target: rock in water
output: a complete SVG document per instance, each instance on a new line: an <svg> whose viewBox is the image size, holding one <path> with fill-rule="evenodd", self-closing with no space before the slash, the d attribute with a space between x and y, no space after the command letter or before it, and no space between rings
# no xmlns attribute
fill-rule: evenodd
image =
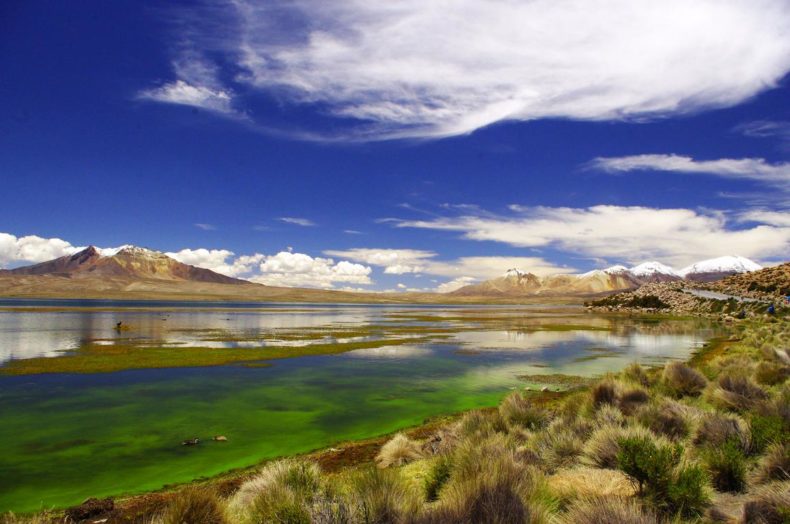
<svg viewBox="0 0 790 524"><path fill-rule="evenodd" d="M216 436L214 436L213 439L215 441L221 442L225 442L228 440L226 436L220 435Z"/></svg>

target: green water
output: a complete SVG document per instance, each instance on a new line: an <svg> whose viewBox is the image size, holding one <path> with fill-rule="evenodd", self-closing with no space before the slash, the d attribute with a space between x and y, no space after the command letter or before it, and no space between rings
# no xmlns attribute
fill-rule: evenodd
<svg viewBox="0 0 790 524"><path fill-rule="evenodd" d="M76 504L88 497L136 493L248 466L268 458L290 455L332 445L337 442L376 436L421 423L428 417L496 404L511 389L522 386L518 374L560 373L593 375L621 368L633 360L656 364L667 358L684 358L711 334L698 326L673 323L667 330L655 325L613 325L611 331L549 331L530 333L502 330L460 332L440 343L386 347L331 356L298 358L278 361L269 369L237 366L129 371L107 374L0 377L0 510L25 511ZM45 329L47 317L7 319L0 315L0 348L25 338L19 331ZM290 320L289 325L304 323L366 323L382 312L355 310ZM245 313L245 322L283 322L282 316ZM180 441L197 436L203 440L197 447L180 446ZM209 324L217 319L198 315L188 321ZM212 435L227 435L228 443L210 441ZM59 318L65 332L73 319ZM82 318L79 330L84 333L86 321ZM28 355L39 354L25 346ZM52 346L41 350L52 354Z"/></svg>

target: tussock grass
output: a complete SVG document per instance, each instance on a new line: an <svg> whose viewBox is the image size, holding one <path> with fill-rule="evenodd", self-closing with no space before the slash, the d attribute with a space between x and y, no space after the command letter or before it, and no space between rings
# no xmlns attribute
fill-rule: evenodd
<svg viewBox="0 0 790 524"><path fill-rule="evenodd" d="M546 413L541 409L535 406L520 393L514 392L507 396L500 404L498 410L501 417L506 423L513 425L518 426L534 431L544 426L547 419Z"/></svg>
<svg viewBox="0 0 790 524"><path fill-rule="evenodd" d="M626 380L646 388L652 387L653 382L642 366L635 362L624 369L622 373L623 378Z"/></svg>
<svg viewBox="0 0 790 524"><path fill-rule="evenodd" d="M528 445L541 460L544 467L547 471L554 471L560 468L571 466L577 462L583 451L584 441L582 437L588 431L584 424L577 422L568 422L557 418L546 430L536 433Z"/></svg>
<svg viewBox="0 0 790 524"><path fill-rule="evenodd" d="M743 524L787 524L790 520L790 482L784 482L769 485L761 489L749 500L744 504L741 522Z"/></svg>
<svg viewBox="0 0 790 524"><path fill-rule="evenodd" d="M690 396L697 396L704 390L707 384L707 379L699 372L679 361L674 361L666 364L664 368L662 377L664 385L677 397Z"/></svg>
<svg viewBox="0 0 790 524"><path fill-rule="evenodd" d="M616 405L618 398L618 394L617 385L612 380L608 379L595 384L590 391L593 406L597 409L605 405Z"/></svg>
<svg viewBox="0 0 790 524"><path fill-rule="evenodd" d="M374 523L402 523L409 522L419 514L421 509L421 499L418 493L405 483L394 470L382 470L374 468L367 468L355 475L351 481L352 491L352 497L355 514L355 522Z"/></svg>
<svg viewBox="0 0 790 524"><path fill-rule="evenodd" d="M710 395L711 402L723 409L727 409L735 411L747 411L753 408L760 402L769 398L768 393L752 381L748 376L727 374L720 376Z"/></svg>
<svg viewBox="0 0 790 524"><path fill-rule="evenodd" d="M547 478L548 486L562 499L571 500L594 497L602 498L615 497L632 497L636 492L633 484L624 473L618 470L581 466L577 466L572 468L562 469Z"/></svg>
<svg viewBox="0 0 790 524"><path fill-rule="evenodd" d="M649 429L656 434L664 436L674 440L679 440L687 437L690 431L690 424L685 413L682 405L671 400L665 400L658 403L654 403L642 407L638 412L636 417L640 424Z"/></svg>
<svg viewBox="0 0 790 524"><path fill-rule="evenodd" d="M768 447L765 454L760 461L757 469L755 473L755 481L759 483L765 483L773 480L790 481L790 442L786 441L775 443Z"/></svg>
<svg viewBox="0 0 790 524"><path fill-rule="evenodd" d="M790 366L778 363L765 361L761 361L755 368L754 375L755 380L758 384L770 386L784 383L790 376Z"/></svg>
<svg viewBox="0 0 790 524"><path fill-rule="evenodd" d="M718 412L713 412L705 415L700 422L692 440L695 445L700 446L706 445L714 447L720 447L732 440L738 443L739 447L743 452L749 454L752 448L751 433L748 424L740 417L736 415L729 415Z"/></svg>
<svg viewBox="0 0 790 524"><path fill-rule="evenodd" d="M599 497L595 498L588 498L580 500L571 505L567 513L558 521L562 524L658 524L659 520L650 510L643 508L637 501L614 497L606 498Z"/></svg>
<svg viewBox="0 0 790 524"><path fill-rule="evenodd" d="M384 468L396 466L402 466L419 459L423 457L423 453L419 444L412 440L402 433L398 433L382 447L375 459L376 464L380 468Z"/></svg>
<svg viewBox="0 0 790 524"><path fill-rule="evenodd" d="M214 492L204 488L188 488L177 493L168 505L161 516L155 519L155 524L176 524L193 523L216 524L225 524L229 522L225 516L224 504Z"/></svg>

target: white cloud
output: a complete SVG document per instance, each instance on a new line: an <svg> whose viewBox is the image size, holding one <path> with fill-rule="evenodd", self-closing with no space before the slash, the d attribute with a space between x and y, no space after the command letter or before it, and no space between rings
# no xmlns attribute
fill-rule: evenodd
<svg viewBox="0 0 790 524"><path fill-rule="evenodd" d="M312 227L316 225L313 221L305 218L295 217L281 217L277 219L284 223L306 227Z"/></svg>
<svg viewBox="0 0 790 524"><path fill-rule="evenodd" d="M395 274L418 273L452 278L452 280L438 285L435 290L442 292L451 291L472 282L500 277L509 269L516 268L527 270L535 274L543 275L574 272L574 268L560 267L538 257L476 256L478 257L464 257L448 260L437 260L438 254L431 251L409 249L363 248L325 251L325 254L349 259L384 268L384 274Z"/></svg>
<svg viewBox="0 0 790 524"><path fill-rule="evenodd" d="M475 278L465 276L463 277L459 277L450 281L441 284L436 287L436 292L443 293L448 293L454 291L472 283L477 282Z"/></svg>
<svg viewBox="0 0 790 524"><path fill-rule="evenodd" d="M739 214L739 219L744 222L755 222L777 226L790 228L790 211L753 210Z"/></svg>
<svg viewBox="0 0 790 524"><path fill-rule="evenodd" d="M671 154L646 154L620 157L599 157L589 163L589 167L611 173L648 170L655 171L704 174L736 179L751 179L780 186L785 188L790 187L790 163L778 163L772 164L761 158L726 159L706 160L696 160L690 157Z"/></svg>
<svg viewBox="0 0 790 524"><path fill-rule="evenodd" d="M371 2L360 0L296 0L287 4L234 0L228 4L237 11L233 22L218 22L212 17L190 17L180 45L189 40L188 53L179 59L182 80L190 60L201 61L208 54L223 56L229 66L241 71L233 81L242 89L274 93L282 100L300 104L315 103L335 116L353 118L363 123L351 134L357 139L445 136L467 133L498 121L561 118L592 120L646 119L734 105L776 84L790 68L790 7L786 0L666 0L659 2L624 0L484 0ZM195 85L169 84L170 100L218 99L222 108L222 92L182 92Z"/></svg>
<svg viewBox="0 0 790 524"><path fill-rule="evenodd" d="M218 229L215 225L206 223L195 223L194 226L205 231L213 231Z"/></svg>
<svg viewBox="0 0 790 524"><path fill-rule="evenodd" d="M237 277L250 273L263 260L264 255L259 254L238 256L229 261L228 258L233 257L234 253L232 251L221 249L210 249L201 248L197 249L183 249L177 252L167 252L166 254L178 261L187 264L208 269L228 276Z"/></svg>
<svg viewBox="0 0 790 524"><path fill-rule="evenodd" d="M550 247L566 252L590 257L634 263L649 259L657 259L669 264L681 267L705 258L735 254L757 259L785 256L790 246L790 227L764 222L749 228L734 229L723 212L686 210L600 205L587 208L560 208L511 206L512 216L474 216L446 217L429 220L403 220L393 224L400 227L455 231L462 233L463 238L481 241L495 241L519 247Z"/></svg>
<svg viewBox="0 0 790 524"><path fill-rule="evenodd" d="M36 263L50 260L75 253L84 248L76 247L64 240L57 238L44 238L34 235L19 237L6 233L0 233L0 268L21 263Z"/></svg>
<svg viewBox="0 0 790 524"><path fill-rule="evenodd" d="M759 120L741 124L735 127L734 131L739 132L746 136L758 138L775 137L784 140L790 140L790 121L781 121Z"/></svg>
<svg viewBox="0 0 790 524"><path fill-rule="evenodd" d="M312 257L306 254L287 252L283 251L271 256L266 256L258 267L259 274L249 279L253 281L268 285L279 286L302 286L326 288L332 288L334 283L363 284L371 284L370 275L372 271L370 267L346 261L336 262L330 258Z"/></svg>
<svg viewBox="0 0 790 524"><path fill-rule="evenodd" d="M196 107L238 119L243 116L232 107L232 96L230 92L222 89L218 90L199 85L194 85L182 80L177 80L158 87L142 91L138 94L138 98L152 101Z"/></svg>

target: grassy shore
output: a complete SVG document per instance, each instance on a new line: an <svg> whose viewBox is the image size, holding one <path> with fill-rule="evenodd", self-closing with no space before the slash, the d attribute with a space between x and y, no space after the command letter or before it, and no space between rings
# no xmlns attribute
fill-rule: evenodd
<svg viewBox="0 0 790 524"><path fill-rule="evenodd" d="M481 410L445 419L383 439L347 444L303 457L269 463L258 469L232 473L216 479L117 502L114 509L104 509L109 522L419 522L642 523L665 522L789 522L790 501L790 324L788 319L749 321L732 326L730 336L711 341L686 363L672 362L657 370L633 366L588 385L568 380L566 392L516 392L507 397L497 409ZM63 516L57 514L31 517L42 523ZM30 521L9 516L7 522Z"/></svg>

